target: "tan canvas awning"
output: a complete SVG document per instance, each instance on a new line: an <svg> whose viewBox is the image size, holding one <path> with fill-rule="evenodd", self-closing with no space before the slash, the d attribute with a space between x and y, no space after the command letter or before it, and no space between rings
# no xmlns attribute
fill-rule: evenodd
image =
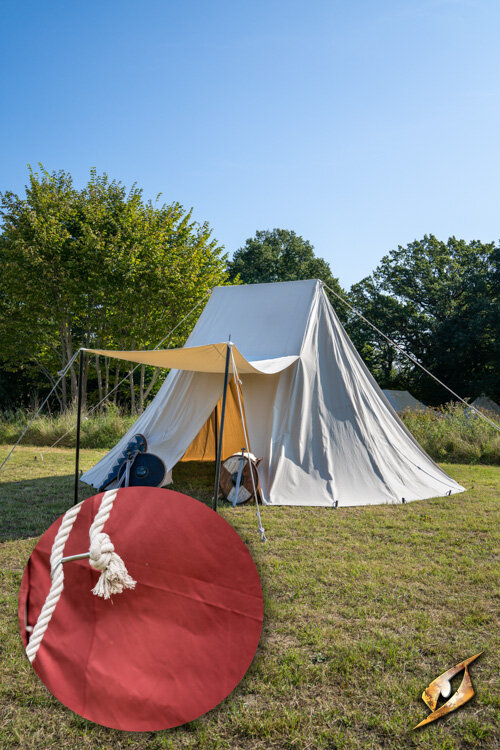
<svg viewBox="0 0 500 750"><path fill-rule="evenodd" d="M100 355L143 364L173 369L212 373L224 373L227 347L226 342L195 347L186 347L177 349L130 351L90 349L84 349L83 351ZM273 374L287 368L297 360L299 356L289 356L252 361L248 361L238 350L236 346L232 345L233 355L238 372L242 374ZM232 371L231 361L230 370Z"/></svg>

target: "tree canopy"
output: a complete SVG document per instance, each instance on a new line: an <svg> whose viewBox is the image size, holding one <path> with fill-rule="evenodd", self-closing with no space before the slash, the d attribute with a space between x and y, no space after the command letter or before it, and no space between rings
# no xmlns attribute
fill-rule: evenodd
<svg viewBox="0 0 500 750"><path fill-rule="evenodd" d="M383 258L373 274L352 287L349 300L372 322L460 395L473 398L484 392L497 400L500 396L498 374L500 367L499 347L500 311L499 299L500 249L492 243L468 242L451 237L446 243L431 235L427 235L422 239L393 251ZM352 317L349 322L350 334L380 383L385 387L393 385L408 388L428 403L439 403L446 399L446 391L399 354L359 319Z"/></svg>
<svg viewBox="0 0 500 750"><path fill-rule="evenodd" d="M231 280L239 279L243 284L266 283L312 279L319 279L323 281L341 296L345 296L337 278L333 276L329 264L323 259L315 255L313 245L291 230L277 229L257 231L254 237L247 239L243 247L237 250L228 265ZM345 307L337 301L334 295L328 294L340 317L345 319Z"/></svg>
<svg viewBox="0 0 500 750"><path fill-rule="evenodd" d="M1 355L3 368L36 367L47 376L64 368L79 347L132 349L154 347L214 285L226 283L226 256L213 238L208 223L198 224L179 203L159 205L144 201L141 190L134 186L128 192L124 185L92 170L87 185L79 191L66 171L48 173L41 165L39 173L31 170L24 198L8 191L0 195L0 213L4 221L0 239L0 333L3 343ZM76 394L76 372L72 366L69 379L70 394L63 379L60 401L63 409ZM105 373L101 373L101 364L97 358L93 364L100 394L110 386L109 362L105 364ZM178 328L169 345L182 343L197 318L192 317ZM146 395L143 367L137 384L130 380L132 402L137 389L140 408ZM113 364L115 382L120 374L120 365Z"/></svg>
<svg viewBox="0 0 500 750"><path fill-rule="evenodd" d="M144 200L142 192L135 184L131 189L92 169L87 184L78 190L68 172L49 172L40 165L39 171L30 170L24 197L9 191L0 194L0 215L4 223L0 232L0 375L0 405L24 403L29 390L45 392L79 347L130 349L155 347L214 286L231 282L248 284L318 278L360 310L373 323L456 392L471 399L482 393L500 401L500 245L450 238L445 243L431 234L388 253L372 274L353 286L347 296L326 261L315 254L313 245L289 229L258 230L228 261L207 223L199 223L178 202L162 203ZM407 388L427 403L442 403L450 396L342 304L332 293L328 295L351 338L382 387ZM84 378L89 380L91 395L100 398L118 383L126 372L122 363L96 357L87 361ZM156 386L157 372L141 366L134 376L129 369L129 400L133 409L142 409L146 399ZM67 407L76 396L77 376L74 366L56 394L61 410ZM177 328L168 345L182 345L201 311L202 305Z"/></svg>

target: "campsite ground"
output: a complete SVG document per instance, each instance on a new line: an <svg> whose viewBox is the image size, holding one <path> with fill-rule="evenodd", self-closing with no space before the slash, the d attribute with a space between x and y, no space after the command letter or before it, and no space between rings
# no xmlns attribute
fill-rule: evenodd
<svg viewBox="0 0 500 750"><path fill-rule="evenodd" d="M251 549L262 580L265 602L264 630L256 658L242 682L220 706L192 724L170 731L142 735L108 730L81 719L58 703L38 680L23 653L17 625L17 596L22 572L39 534L72 502L73 450L51 450L40 460L41 448L19 448L0 477L1 640L0 747L45 748L303 748L440 748L500 748L500 631L498 619L498 555L500 466L444 465L445 469L469 490L465 494L400 506L382 506L341 509L265 508L263 518L269 540L264 546L258 539L253 508L221 509ZM463 709L415 733L411 728L429 713L420 697L423 689L440 673L481 649L485 654L470 668L476 695ZM187 464L177 471L175 488L205 500L209 499L213 467ZM89 468L105 451L85 450L82 456L82 467Z"/></svg>

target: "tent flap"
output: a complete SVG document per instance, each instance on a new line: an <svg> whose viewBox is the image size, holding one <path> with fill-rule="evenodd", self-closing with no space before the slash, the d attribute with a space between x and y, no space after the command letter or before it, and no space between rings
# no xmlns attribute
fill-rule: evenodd
<svg viewBox="0 0 500 750"><path fill-rule="evenodd" d="M200 346L161 350L144 350L140 351L87 349L82 350L91 353L137 363L172 369L198 372L215 373L223 373L225 369L226 349L227 343L216 343ZM251 361L247 360L239 351L235 345L231 344L237 369L240 374L272 374L282 371L294 363L298 359L298 355L275 357Z"/></svg>

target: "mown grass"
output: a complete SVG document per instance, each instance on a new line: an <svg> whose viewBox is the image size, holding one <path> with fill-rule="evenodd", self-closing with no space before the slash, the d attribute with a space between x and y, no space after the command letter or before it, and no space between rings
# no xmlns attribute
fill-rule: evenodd
<svg viewBox="0 0 500 750"><path fill-rule="evenodd" d="M500 432L462 405L450 404L440 409L430 409L422 413L406 411L401 416L406 425L422 446L434 460L461 463L480 463L500 465ZM110 405L104 412L96 413L82 420L81 443L84 448L111 449L134 423L135 418ZM70 411L58 416L42 415L36 418L23 439L23 444L42 447L52 446L57 440L60 447L73 447L75 443L75 432L76 414ZM25 411L0 413L0 444L15 443L33 416ZM497 421L496 415L492 414L491 418Z"/></svg>
<svg viewBox="0 0 500 750"><path fill-rule="evenodd" d="M259 542L253 507L220 509L251 549L263 583L265 606L264 630L255 660L242 682L221 705L198 720L174 730L149 734L123 733L93 725L68 711L44 688L24 656L17 625L17 596L22 572L37 538L19 538L39 533L72 502L72 451L58 450L35 462L38 448L21 448L0 476L1 528L7 541L0 545L1 586L0 625L1 644L0 739L1 748L129 748L325 749L378 748L441 750L500 747L500 658L498 537L500 468L444 464L444 468L469 490L461 495L398 506L363 507L334 510L307 508L267 508L262 512L269 542ZM415 733L411 728L429 712L420 698L423 689L441 672L482 649L485 653L470 669L477 696L461 710ZM213 466L186 464L176 472L174 487L207 501L211 493ZM82 451L82 468L89 468L103 452Z"/></svg>

